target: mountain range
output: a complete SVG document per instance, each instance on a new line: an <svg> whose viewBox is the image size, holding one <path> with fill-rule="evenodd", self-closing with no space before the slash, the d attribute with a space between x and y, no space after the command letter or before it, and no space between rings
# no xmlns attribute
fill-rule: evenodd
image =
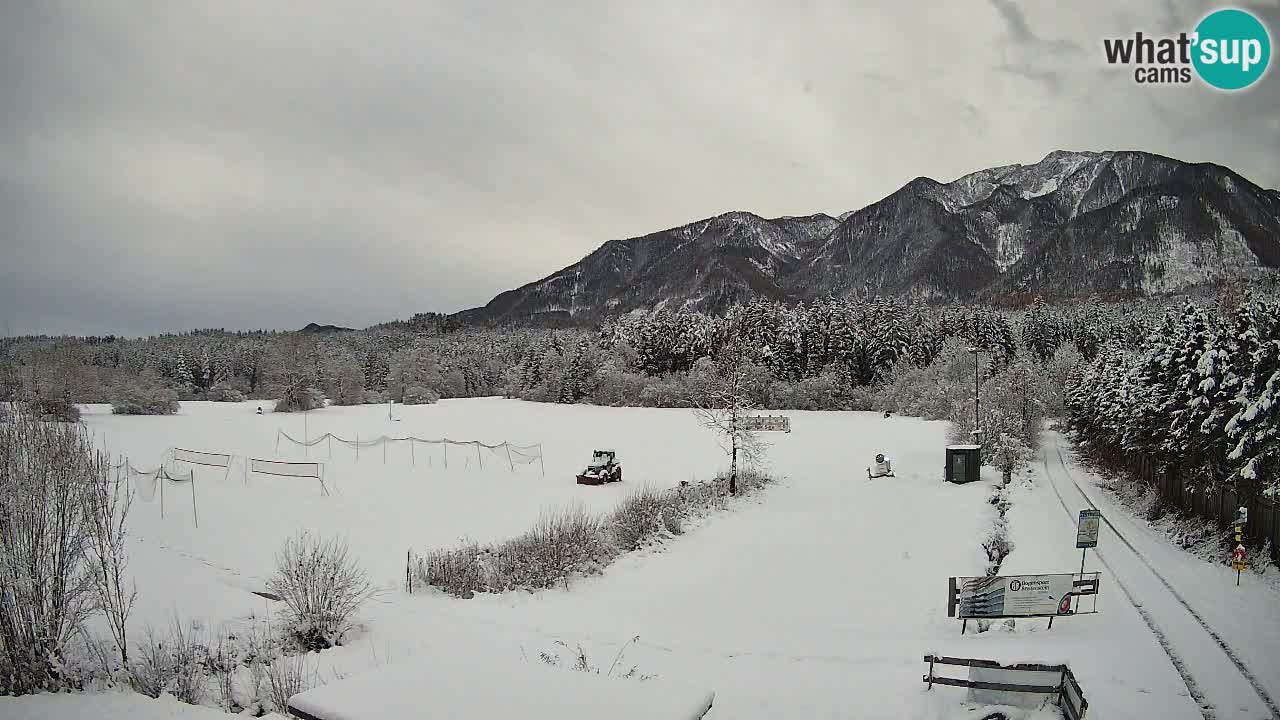
<svg viewBox="0 0 1280 720"><path fill-rule="evenodd" d="M935 301L1004 301L1036 295L1052 300L1085 296L1134 297L1172 293L1239 274L1280 267L1280 192L1263 189L1227 168L1209 163L1189 163L1150 153L1129 151L1081 152L1054 151L1033 165L1011 165L978 170L947 184L922 176L872 205L834 217L824 214L769 219L739 210L634 238L609 240L581 260L542 279L500 294L483 307L457 313L460 322L587 322L637 309L684 308L714 313L757 296L790 301L862 291L884 294L915 294Z"/></svg>

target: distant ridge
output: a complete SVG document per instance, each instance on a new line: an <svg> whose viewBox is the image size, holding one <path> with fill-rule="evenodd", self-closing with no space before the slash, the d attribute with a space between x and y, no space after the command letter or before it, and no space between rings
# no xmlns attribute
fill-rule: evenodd
<svg viewBox="0 0 1280 720"><path fill-rule="evenodd" d="M1010 165L979 170L945 184L922 176L872 205L833 217L825 214L768 219L740 210L635 238L609 240L582 260L542 279L500 294L486 305L451 316L461 322L579 323L634 310L679 309L719 312L734 303L760 297L791 301L862 291L884 294L913 294L934 300L1004 300L1036 294L1055 300L1087 296L1136 297L1171 293L1280 265L1280 192L1261 188L1227 168L1209 163L1189 163L1141 151L1078 152L1054 151L1033 165Z"/></svg>

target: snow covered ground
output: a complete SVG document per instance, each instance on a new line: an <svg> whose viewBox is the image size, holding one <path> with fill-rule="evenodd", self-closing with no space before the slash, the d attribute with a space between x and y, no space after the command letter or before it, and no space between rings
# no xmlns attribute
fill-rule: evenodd
<svg viewBox="0 0 1280 720"><path fill-rule="evenodd" d="M960 622L946 617L948 575L980 575L988 562L980 544L997 516L989 500L997 473L987 468L984 482L960 487L941 482L946 424L866 413L791 412L793 433L770 435L769 465L783 480L662 547L625 556L599 577L576 580L566 589L461 600L433 592L405 593L403 579L406 550L509 537L528 528L542 509L578 502L601 513L643 481L664 487L709 476L726 463L714 437L686 411L544 405L497 399L474 399L395 409L399 422L388 421L386 405L322 409L307 416L305 434L371 437L384 434L544 445L546 468L500 464L424 463L422 445L414 460L362 450L311 448L306 456L328 462L331 497L301 479L252 476L246 485L238 465L225 480L220 469L196 468L200 528L193 527L189 498L169 487L163 520L156 501L134 508L130 563L141 592L135 624L166 625L174 611L212 627L265 613L271 604L250 592L262 588L281 540L301 528L348 535L354 552L385 591L362 612L363 626L348 643L309 660L320 678L344 677L406 659L483 657L537 662L541 652L560 656L567 666L580 645L593 664L607 668L620 651L619 668L717 693L711 718L975 718L960 689L923 686L924 653L1028 662L1069 663L1090 702L1089 718L1269 718L1262 701L1211 638L1106 528L1087 569L1103 571L1098 615L1059 619L1049 631L1042 619L960 636ZM1008 521L1014 546L1002 574L1077 571L1073 514L1085 506L1068 478L1075 478L1124 534L1167 577L1268 688L1278 683L1280 597L1267 588L1235 588L1224 570L1177 552L1108 506L1068 455L1058 464L1053 434L1030 481L1016 485ZM172 446L262 458L303 459L302 448L275 447L277 428L302 438L303 417L254 413L255 404L185 403L178 417L117 417L93 406L84 418L99 440L140 467L151 467ZM615 447L625 470L625 483L599 487L576 486L572 478L596 446ZM0 717L81 718L78 699L39 697L0 701ZM112 696L112 703L137 703L137 717L174 717L165 701ZM865 467L877 451L890 456L899 477L867 481ZM1197 686L1196 698L1136 605L1142 606ZM1136 599L1128 600L1113 573ZM476 693L491 679L476 678Z"/></svg>

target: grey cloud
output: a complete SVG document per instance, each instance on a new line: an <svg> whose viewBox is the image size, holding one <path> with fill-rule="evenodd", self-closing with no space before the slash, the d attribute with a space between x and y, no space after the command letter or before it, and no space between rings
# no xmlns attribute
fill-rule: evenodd
<svg viewBox="0 0 1280 720"><path fill-rule="evenodd" d="M1011 37L1017 42L1027 43L1037 40L1036 36L1031 30L1022 12L1012 0L989 0L991 5L997 10L1007 25Z"/></svg>
<svg viewBox="0 0 1280 720"><path fill-rule="evenodd" d="M457 311L572 263L610 238L634 236L737 208L771 215L843 212L873 202L919 174L949 180L981 167L1036 160L1052 150L1132 147L1227 164L1264 185L1280 185L1280 172L1258 148L1274 145L1275 80L1236 98L1192 88L1163 88L1162 117L1153 118L1140 89L1095 56L1101 37L1126 30L1113 3L1015 5L992 0L1002 23L980 2L942 4L925 14L899 3L870 6L811 0L782 5L745 0L733 10L672 0L534 5L481 0L310 2L304 8L245 1L132 3L0 3L0 326L17 331L145 333L202 326L295 328L312 321L361 326L422 310ZM1128 13L1158 24L1161 10L1133 4Z"/></svg>
<svg viewBox="0 0 1280 720"><path fill-rule="evenodd" d="M1059 38L1047 40L1043 39L1033 31L1023 12L1013 0L989 0L990 4L996 9L1005 23L1009 36L1018 44L1034 44L1047 51L1055 54L1083 52L1081 47L1076 43L1070 40Z"/></svg>
<svg viewBox="0 0 1280 720"><path fill-rule="evenodd" d="M1062 83L1061 75L1057 71L1037 69L1026 65L1001 64L995 68L1001 72L1027 79L1039 84L1050 93L1056 95L1061 91Z"/></svg>

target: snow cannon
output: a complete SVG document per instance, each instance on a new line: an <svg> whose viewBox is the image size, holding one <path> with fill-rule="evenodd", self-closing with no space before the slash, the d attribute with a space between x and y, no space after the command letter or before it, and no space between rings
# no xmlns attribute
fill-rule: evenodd
<svg viewBox="0 0 1280 720"><path fill-rule="evenodd" d="M592 458L587 468L575 478L578 485L599 485L612 482L620 482L622 478L622 467L616 460L616 452L611 449L598 449L593 452Z"/></svg>

